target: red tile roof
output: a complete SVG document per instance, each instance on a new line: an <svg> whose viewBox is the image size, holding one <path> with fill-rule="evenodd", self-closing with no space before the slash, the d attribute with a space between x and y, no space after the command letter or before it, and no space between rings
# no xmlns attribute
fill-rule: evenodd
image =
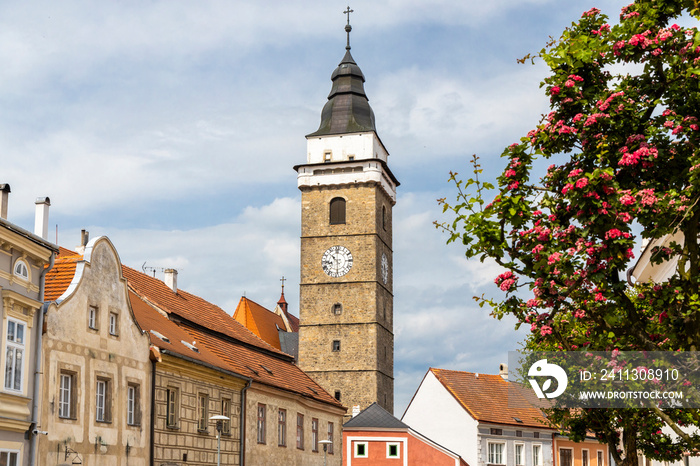
<svg viewBox="0 0 700 466"><path fill-rule="evenodd" d="M73 251L60 247L59 252L55 260L54 267L46 274L45 281L45 293L44 297L45 301L54 301L63 295L71 283L75 274L77 263L83 260L83 256Z"/></svg>
<svg viewBox="0 0 700 466"><path fill-rule="evenodd" d="M151 342L159 348L192 357L194 352L181 343L183 339L189 343L196 340L196 346L200 351L198 359L224 369L250 378L256 382L299 394L338 407L343 406L294 364L290 356L276 349L252 333L220 308L179 288L176 294L162 281L123 265L123 272L128 281L132 297L132 306L139 325L150 332ZM151 329L170 339L170 343L165 342L156 336ZM170 319L178 317L183 320L176 322ZM250 301L266 312L270 312ZM183 338L183 333L187 335L189 339Z"/></svg>
<svg viewBox="0 0 700 466"><path fill-rule="evenodd" d="M542 412L531 404L523 394L523 387L513 382L506 381L499 375L478 374L474 373L431 368L430 370L443 385L472 417L478 421L517 426L523 426L544 428L556 430L548 425Z"/></svg>
<svg viewBox="0 0 700 466"><path fill-rule="evenodd" d="M233 318L242 325L259 337L277 349L281 349L278 331L278 329L286 330L286 326L282 317L245 297L242 297L234 313Z"/></svg>
<svg viewBox="0 0 700 466"><path fill-rule="evenodd" d="M179 289L175 293L163 281L122 265L123 275L127 278L129 287L146 302L168 314L173 314L181 318L225 334L240 341L275 352L283 353L270 345L239 324L228 314L224 310L202 298Z"/></svg>

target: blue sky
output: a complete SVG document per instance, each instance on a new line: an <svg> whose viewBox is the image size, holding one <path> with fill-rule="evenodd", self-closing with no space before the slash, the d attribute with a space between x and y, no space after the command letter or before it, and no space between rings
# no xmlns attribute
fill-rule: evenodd
<svg viewBox="0 0 700 466"><path fill-rule="evenodd" d="M69 1L2 2L0 9L0 136L1 182L12 185L8 219L31 230L35 197L51 197L50 239L70 249L78 244L80 228L111 238L127 266L178 267L180 286L232 312L242 294L271 309L279 297L281 275L288 279L285 293L293 313L298 314L300 199L292 166L305 162L306 134L316 131L330 87L330 74L345 53L345 1L147 1L91 2ZM542 64L517 64L516 59L540 50L548 40L594 5L614 19L625 2L580 0L361 0L352 2L352 54L367 78L365 88L375 113L379 135L390 153L390 168L401 182L394 214L395 357L395 413L400 416L429 366L494 374L524 337L509 320L495 321L471 299L475 294L499 297L493 279L499 270L492 264L466 260L459 245L445 245L446 238L431 223L442 218L436 199L455 195L447 181L449 170L469 174L468 156L478 153L490 178L499 173L501 150L531 129L549 108L539 83L546 74Z"/></svg>

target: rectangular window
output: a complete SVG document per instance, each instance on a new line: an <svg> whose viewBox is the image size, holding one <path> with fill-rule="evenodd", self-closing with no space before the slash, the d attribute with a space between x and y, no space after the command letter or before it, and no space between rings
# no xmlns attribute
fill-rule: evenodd
<svg viewBox="0 0 700 466"><path fill-rule="evenodd" d="M573 458L572 451L572 450L567 448L560 448L559 452L560 462L560 466L571 466L573 465L572 456Z"/></svg>
<svg viewBox="0 0 700 466"><path fill-rule="evenodd" d="M540 438L540 433L538 432L534 432L533 435L533 437L537 439Z"/></svg>
<svg viewBox="0 0 700 466"><path fill-rule="evenodd" d="M266 405L262 404L258 404L257 411L257 442L260 444L266 444Z"/></svg>
<svg viewBox="0 0 700 466"><path fill-rule="evenodd" d="M26 327L24 323L9 319L8 318L7 327L5 370L5 381L4 385L5 389L17 391L22 391L25 342L25 331Z"/></svg>
<svg viewBox="0 0 700 466"><path fill-rule="evenodd" d="M101 422L110 422L111 418L110 406L111 400L111 384L109 379L97 379L96 384L96 421Z"/></svg>
<svg viewBox="0 0 700 466"><path fill-rule="evenodd" d="M542 466L542 452L541 445L534 445L532 446L533 458L533 466Z"/></svg>
<svg viewBox="0 0 700 466"><path fill-rule="evenodd" d="M166 426L172 428L177 428L179 420L178 405L179 402L178 397L178 390L175 388L168 388L166 392Z"/></svg>
<svg viewBox="0 0 700 466"><path fill-rule="evenodd" d="M110 311L109 320L109 331L110 335L117 336L118 334L118 314L111 312Z"/></svg>
<svg viewBox="0 0 700 466"><path fill-rule="evenodd" d="M503 433L502 429L492 428L490 430L491 435L503 435Z"/></svg>
<svg viewBox="0 0 700 466"><path fill-rule="evenodd" d="M604 458L603 451L597 451L597 466L604 466Z"/></svg>
<svg viewBox="0 0 700 466"><path fill-rule="evenodd" d="M0 465L5 466L19 466L19 458L20 452L18 451L0 450Z"/></svg>
<svg viewBox="0 0 700 466"><path fill-rule="evenodd" d="M586 449L582 450L582 466L589 466L589 454L588 450L584 450Z"/></svg>
<svg viewBox="0 0 700 466"><path fill-rule="evenodd" d="M319 442L318 433L318 419L314 418L313 417L311 422L312 434L312 451L314 452L318 452L318 440Z"/></svg>
<svg viewBox="0 0 700 466"><path fill-rule="evenodd" d="M331 152L329 151L325 151L324 154L324 162L330 162L331 160Z"/></svg>
<svg viewBox="0 0 700 466"><path fill-rule="evenodd" d="M516 437L521 437L523 436L523 432L520 430L516 430Z"/></svg>
<svg viewBox="0 0 700 466"><path fill-rule="evenodd" d="M95 306L89 306L88 313L88 325L90 329L97 330L98 328L98 308Z"/></svg>
<svg viewBox="0 0 700 466"><path fill-rule="evenodd" d="M333 340L332 345L332 351L336 352L340 351L340 340Z"/></svg>
<svg viewBox="0 0 700 466"><path fill-rule="evenodd" d="M504 448L504 444L500 443L488 443L488 464L505 464L503 460L504 460L503 455Z"/></svg>
<svg viewBox="0 0 700 466"><path fill-rule="evenodd" d="M60 373L59 390L59 409L58 413L60 418L73 418L75 411L73 407L74 375L67 373Z"/></svg>
<svg viewBox="0 0 700 466"><path fill-rule="evenodd" d="M334 444L334 438L333 440L334 434L334 423L332 422L328 422L327 436L327 440L331 442L327 447L327 453L330 454L334 454L333 446Z"/></svg>
<svg viewBox="0 0 700 466"><path fill-rule="evenodd" d="M355 458L367 458L368 456L368 443L366 442L355 442L354 455Z"/></svg>
<svg viewBox="0 0 700 466"><path fill-rule="evenodd" d="M279 409L278 414L278 446L286 446L286 410L282 409Z"/></svg>
<svg viewBox="0 0 700 466"><path fill-rule="evenodd" d="M400 458L400 454L399 443L387 443L387 458Z"/></svg>
<svg viewBox="0 0 700 466"><path fill-rule="evenodd" d="M140 425L141 423L140 389L140 386L137 384L128 384L127 391L127 425Z"/></svg>
<svg viewBox="0 0 700 466"><path fill-rule="evenodd" d="M198 424L198 431L203 432L207 432L208 418L208 401L209 399L207 394L200 393L198 396L197 414Z"/></svg>
<svg viewBox="0 0 700 466"><path fill-rule="evenodd" d="M524 445L522 444L516 444L515 447L515 465L518 466L522 466L525 464L524 461Z"/></svg>
<svg viewBox="0 0 700 466"><path fill-rule="evenodd" d="M304 429L303 425L304 421L304 416L298 412L297 417L297 428L296 430L297 434L296 443L297 448L303 450L304 448Z"/></svg>
<svg viewBox="0 0 700 466"><path fill-rule="evenodd" d="M229 420L223 421L222 426L222 433L227 435L231 435L231 420L230 422L231 412L230 408L231 404L231 399L223 398L221 402L221 415L225 416L229 418Z"/></svg>

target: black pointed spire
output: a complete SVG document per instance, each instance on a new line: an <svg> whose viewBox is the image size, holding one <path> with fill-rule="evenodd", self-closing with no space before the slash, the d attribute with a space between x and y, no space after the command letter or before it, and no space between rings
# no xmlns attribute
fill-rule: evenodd
<svg viewBox="0 0 700 466"><path fill-rule="evenodd" d="M349 19L349 14L354 11L348 6L347 10L343 12L348 18L345 28L347 35L346 52L342 60L331 76L332 86L327 102L322 110L321 123L317 131L307 136L315 136L372 131L376 131L374 114L370 106L364 90L364 75L350 53L350 41L349 36L352 29Z"/></svg>

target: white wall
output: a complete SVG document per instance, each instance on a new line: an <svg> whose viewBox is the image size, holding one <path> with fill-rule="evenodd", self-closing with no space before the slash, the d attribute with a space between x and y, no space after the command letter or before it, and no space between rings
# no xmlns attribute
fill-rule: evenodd
<svg viewBox="0 0 700 466"><path fill-rule="evenodd" d="M403 416L401 420L414 430L444 447L458 454L470 465L478 465L478 424L436 378L430 370L426 375Z"/></svg>

